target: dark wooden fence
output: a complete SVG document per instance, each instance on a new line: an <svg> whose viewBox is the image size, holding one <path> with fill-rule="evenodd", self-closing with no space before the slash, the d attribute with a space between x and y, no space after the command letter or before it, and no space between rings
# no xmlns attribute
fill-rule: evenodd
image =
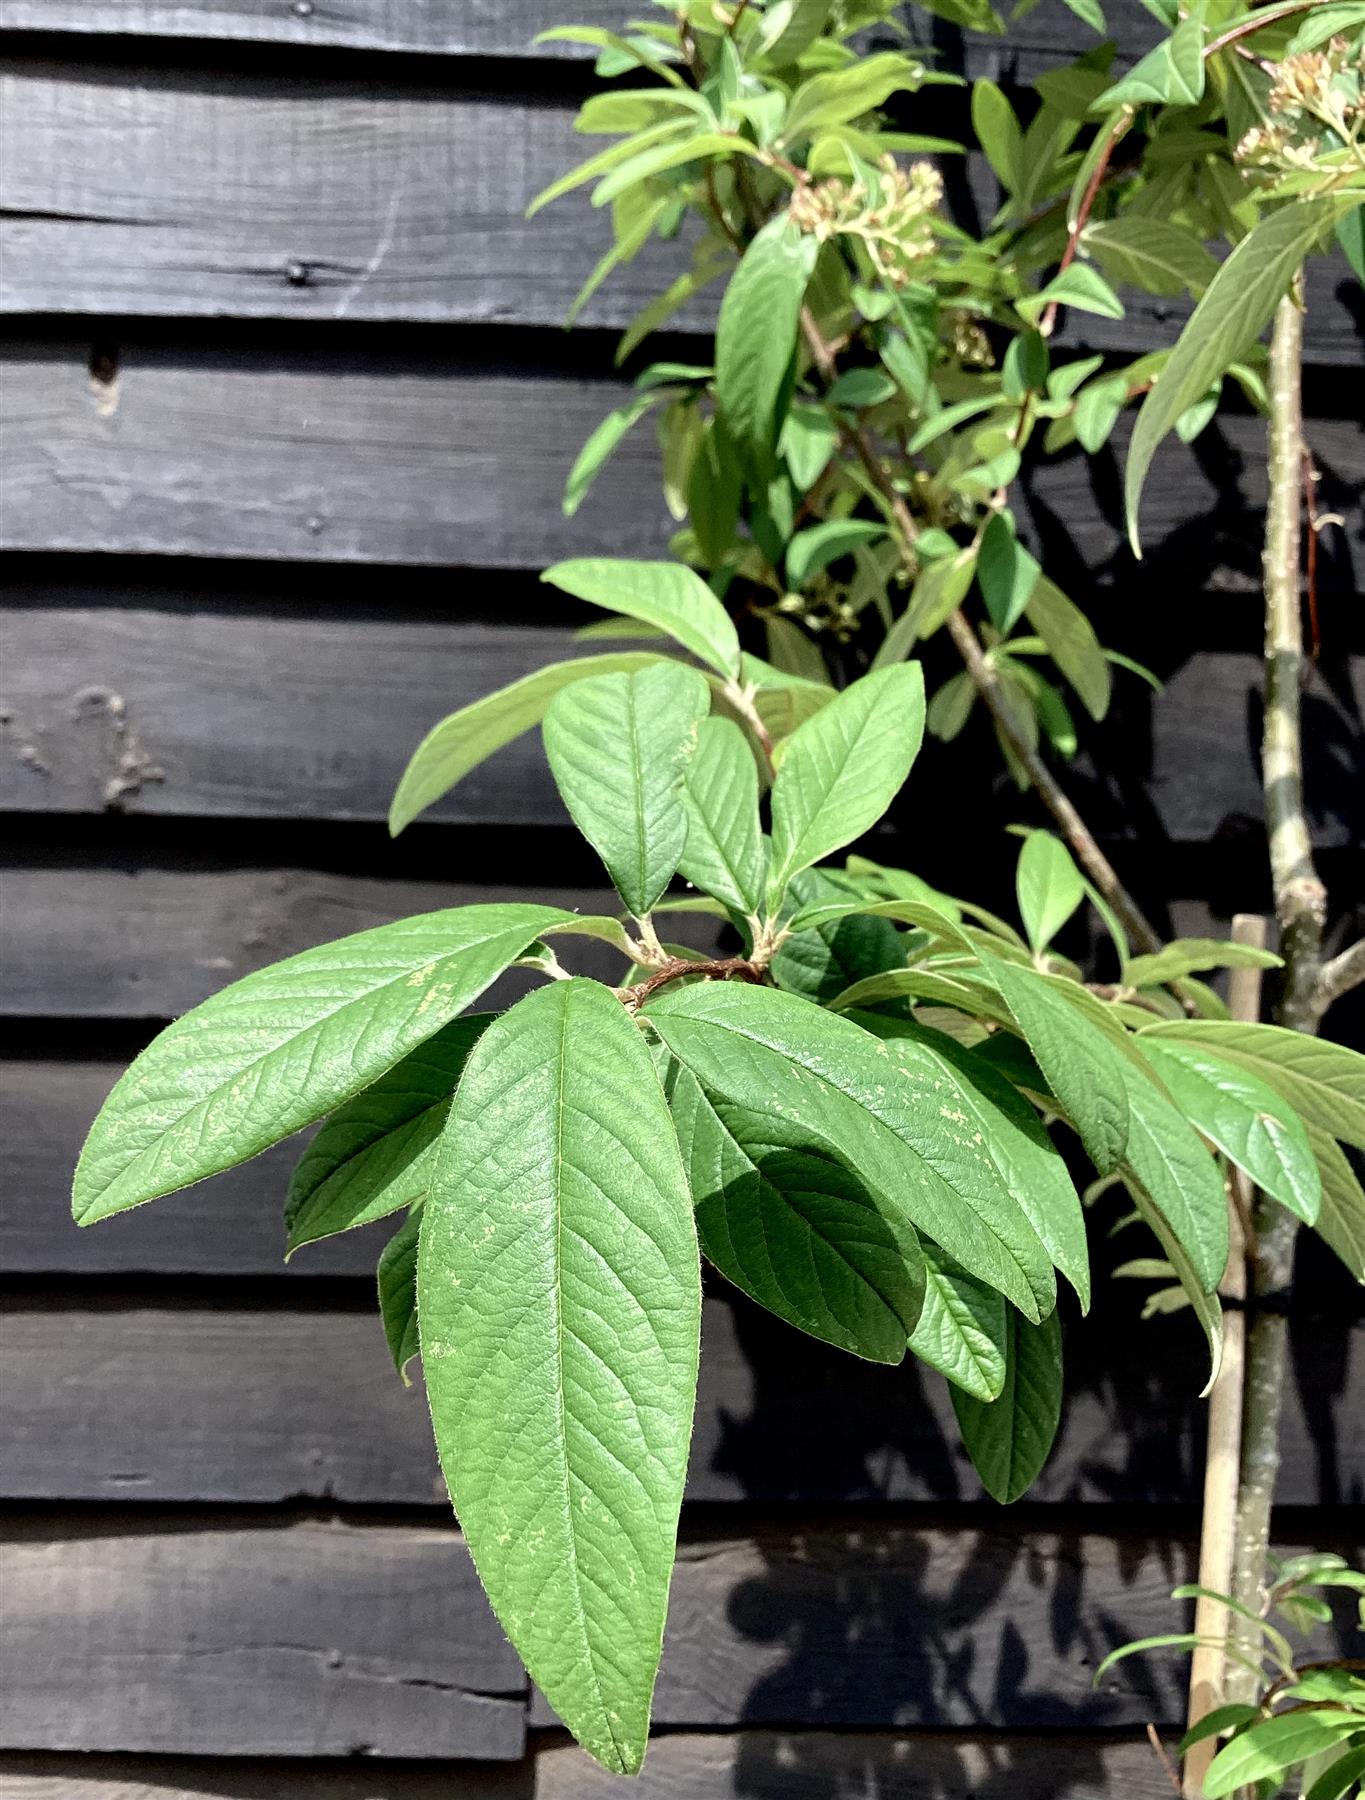
<svg viewBox="0 0 1365 1800"><path fill-rule="evenodd" d="M555 328L598 248L588 208L570 203L527 225L524 202L568 157L582 57L527 49L552 13L528 0L0 0L11 55L3 102L4 510L6 664L0 799L8 820L5 1273L3 1793L13 1800L597 1800L614 1788L558 1733L489 1615L442 1498L422 1398L393 1379L371 1303L372 1232L279 1260L285 1153L92 1232L69 1225L67 1180L82 1133L120 1067L156 1027L232 977L296 948L412 910L529 889L593 905L602 875L569 836L533 742L506 752L393 847L380 820L414 740L443 711L563 651L567 623L534 574L566 552L653 553L665 540L649 441L638 435L574 521L557 504L568 462L618 391L610 335L657 280L657 258L601 291L573 337ZM701 1406L657 1716L660 1732L638 1792L662 1798L1152 1800L1169 1791L1140 1728L1180 1722L1180 1667L1133 1665L1094 1688L1091 1671L1114 1642L1171 1625L1167 1589L1189 1572L1201 1459L1196 1335L1181 1318L1141 1326L1124 1287L1103 1297L1108 1324L1068 1322L1073 1379L1059 1449L1031 1500L1006 1513L986 1503L956 1447L943 1386L920 1371L862 1367L776 1328L720 1290L707 1301ZM1095 610L1104 638L1157 664L1164 694L1126 686L1104 738L1105 780L1083 756L1074 779L1142 896L1172 927L1203 928L1265 901L1255 768L1261 429L1237 415L1160 461L1148 499L1149 560L1131 563L1116 527L1117 462L1065 459L1034 471L1021 511L1061 578ZM1321 656L1308 704L1316 830L1326 872L1346 905L1360 889L1362 530L1360 292L1336 263L1313 281L1307 394L1324 507L1346 517L1323 543ZM1289 1542L1344 1544L1365 1485L1365 1371L1356 1299L1326 1258L1306 1255L1298 1292L1279 1535ZM1000 897L1009 883L1003 824L1029 810L978 762L925 755L900 849L934 879ZM1060 4L1043 4L1002 44L935 34L960 67L1027 77L1078 47L1080 28ZM1073 337L1112 351L1175 332L1179 308L1135 304L1124 323L1072 323ZM1137 0L1109 7L1128 57L1154 28ZM617 22L626 0L584 0L576 15Z"/></svg>

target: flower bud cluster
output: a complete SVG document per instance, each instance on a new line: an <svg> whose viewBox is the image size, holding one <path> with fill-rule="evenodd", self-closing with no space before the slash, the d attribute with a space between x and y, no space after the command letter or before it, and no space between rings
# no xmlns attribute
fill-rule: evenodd
<svg viewBox="0 0 1365 1800"><path fill-rule="evenodd" d="M790 201L790 216L799 229L823 242L838 236L854 236L864 243L879 274L896 287L905 284L934 249L933 221L943 202L942 176L930 164L918 161L905 170L888 154L879 160L874 180L830 178L799 187Z"/></svg>

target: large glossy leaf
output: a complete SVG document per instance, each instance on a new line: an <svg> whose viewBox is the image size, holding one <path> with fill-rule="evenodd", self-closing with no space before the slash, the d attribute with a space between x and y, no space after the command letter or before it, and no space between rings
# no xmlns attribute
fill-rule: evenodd
<svg viewBox="0 0 1365 1800"><path fill-rule="evenodd" d="M952 1107L934 1096L931 1073L893 1058L889 1047L858 1026L779 990L712 981L662 993L649 1003L647 1017L673 1054L713 1095L779 1122L794 1121L850 1168L886 1203L899 1206L915 1227L936 1240L974 1275L1011 1297L1032 1318L1050 1309L1056 1296L1050 1260L1021 1207L1002 1185L997 1168Z"/></svg>
<svg viewBox="0 0 1365 1800"><path fill-rule="evenodd" d="M1277 1789L1293 1768L1321 1752L1333 1748L1365 1729L1365 1713L1330 1707L1293 1708L1264 1720L1237 1736L1216 1755L1205 1774L1203 1790L1206 1800L1215 1800L1263 1780L1271 1781Z"/></svg>
<svg viewBox="0 0 1365 1800"><path fill-rule="evenodd" d="M772 792L772 889L780 893L792 875L856 839L880 818L908 776L922 739L925 710L923 675L917 663L891 666L858 680L798 729L787 742Z"/></svg>
<svg viewBox="0 0 1365 1800"><path fill-rule="evenodd" d="M494 1015L482 1014L454 1020L324 1121L294 1171L284 1206L288 1250L373 1221L422 1200L429 1184L446 1112L468 1053Z"/></svg>
<svg viewBox="0 0 1365 1800"><path fill-rule="evenodd" d="M423 1211L417 1285L423 1366L443 1470L474 1561L498 1616L545 1696L586 1749L610 1771L633 1773L644 1753L690 1435L699 1345L700 1273L690 1194L661 1086L640 1032L607 988L576 978L537 989L489 1028L470 1057L450 1116L434 1187Z"/></svg>
<svg viewBox="0 0 1365 1800"><path fill-rule="evenodd" d="M1308 253L1348 207L1337 198L1302 198L1262 217L1222 264L1184 329L1162 372L1144 401L1130 443L1125 474L1125 504L1130 542L1139 555L1138 511L1143 485L1157 448L1184 412L1199 400L1265 327Z"/></svg>
<svg viewBox="0 0 1365 1800"><path fill-rule="evenodd" d="M635 673L604 675L566 689L552 702L542 726L545 748L557 786L576 825L597 851L629 910L642 917L660 897L680 864L689 831L684 789L685 763L696 747L698 728L710 705L710 692L701 673L669 661Z"/></svg>
<svg viewBox="0 0 1365 1800"><path fill-rule="evenodd" d="M416 1278L422 1206L418 1202L381 1253L377 1267L377 1289L381 1318L392 1360L405 1385L411 1385L408 1369L420 1350L417 1315Z"/></svg>
<svg viewBox="0 0 1365 1800"><path fill-rule="evenodd" d="M1260 1078L1192 1044L1144 1037L1137 1040L1184 1117L1266 1192L1310 1225L1317 1219L1322 1184L1305 1129L1284 1098Z"/></svg>
<svg viewBox="0 0 1365 1800"><path fill-rule="evenodd" d="M1099 1174L1109 1174L1123 1158L1129 1138L1128 1078L1122 1051L1053 985L1034 972L992 959L986 968L1019 1027L1051 1089L1074 1124Z"/></svg>
<svg viewBox="0 0 1365 1800"><path fill-rule="evenodd" d="M540 722L553 696L570 683L602 673L642 669L659 658L650 652L623 652L598 655L552 664L442 719L424 738L407 765L390 805L389 830L396 836L422 812L450 791L466 774L492 754Z"/></svg>
<svg viewBox="0 0 1365 1800"><path fill-rule="evenodd" d="M784 212L767 223L750 242L727 288L717 319L715 361L717 406L751 482L762 492L772 467L781 425L781 400L796 347L800 312L819 248L816 238L801 232Z"/></svg>
<svg viewBox="0 0 1365 1800"><path fill-rule="evenodd" d="M1142 1032L1144 1038L1200 1045L1221 1058L1255 1073L1286 1098L1302 1120L1365 1151L1365 1056L1344 1046L1281 1027L1220 1020L1192 1019L1157 1023Z"/></svg>
<svg viewBox="0 0 1365 1800"><path fill-rule="evenodd" d="M684 777L688 832L679 869L688 881L745 915L756 915L763 906L767 854L760 823L758 774L754 758L738 726L730 718L714 717L701 721L696 749L685 765Z"/></svg>
<svg viewBox="0 0 1365 1800"><path fill-rule="evenodd" d="M1020 913L1034 951L1043 950L1081 904L1085 894L1084 882L1068 851L1061 841L1045 831L1031 831L1022 845L1016 871L1016 890Z"/></svg>
<svg viewBox="0 0 1365 1800"><path fill-rule="evenodd" d="M942 1373L950 1382L983 1403L996 1399L1004 1386L1008 1304L998 1292L974 1279L947 1253L927 1239L920 1240L925 1264L925 1287L921 1313L910 1338L910 1349L925 1363Z"/></svg>
<svg viewBox="0 0 1365 1800"><path fill-rule="evenodd" d="M810 1133L799 1119L736 1104L674 1061L666 1085L693 1193L701 1250L720 1272L764 1307L806 1333L869 1360L892 1364L903 1360L924 1293L924 1270L915 1233L901 1207L887 1204L819 1135Z"/></svg>
<svg viewBox="0 0 1365 1800"><path fill-rule="evenodd" d="M1150 1200L1168 1224L1206 1292L1213 1293L1224 1276L1229 1246L1227 1199L1222 1174L1216 1159L1202 1144L1193 1126L1139 1067L1125 1063L1130 1121L1125 1159Z"/></svg>
<svg viewBox="0 0 1365 1800"><path fill-rule="evenodd" d="M157 1037L120 1079L92 1128L76 1171L72 1208L78 1223L88 1223L172 1192L242 1162L349 1100L471 1004L543 930L572 917L561 909L527 904L491 904L418 915L323 945L243 978L185 1015Z"/></svg>
<svg viewBox="0 0 1365 1800"><path fill-rule="evenodd" d="M856 1021L888 1043L893 1056L906 1067L917 1066L931 1082L945 1112L972 1133L997 1170L1002 1187L1014 1197L1055 1266L1074 1287L1085 1311L1090 1304L1090 1276L1085 1222L1079 1198L1063 1161L1031 1105L994 1066L947 1036L909 1021L858 1013Z"/></svg>
<svg viewBox="0 0 1365 1800"><path fill-rule="evenodd" d="M997 1398L986 1403L954 1385L951 1395L964 1445L987 1492L1001 1504L1011 1503L1025 1494L1043 1467L1052 1448L1060 1418L1063 1368L1060 1327L1055 1314L1035 1325L1008 1308L1004 1343L1005 1377Z"/></svg>
<svg viewBox="0 0 1365 1800"><path fill-rule="evenodd" d="M582 600L664 630L692 654L725 677L737 676L740 669L740 649L734 624L718 598L693 570L680 563L594 558L560 562L543 573L543 580Z"/></svg>

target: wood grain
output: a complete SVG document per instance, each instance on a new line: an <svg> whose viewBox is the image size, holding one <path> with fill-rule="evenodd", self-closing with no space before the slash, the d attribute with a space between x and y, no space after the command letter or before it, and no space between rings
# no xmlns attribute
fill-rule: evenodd
<svg viewBox="0 0 1365 1800"><path fill-rule="evenodd" d="M528 221L525 210L539 192L602 144L575 134L570 99L527 104L511 96L406 84L377 88L371 79L256 77L195 67L128 70L96 63L24 63L0 80L0 311L77 315L400 320L541 326L562 324L582 283L611 241L610 216L590 206L585 189ZM1306 353L1308 363L1358 366L1361 350L1358 286L1340 255L1311 264ZM686 250L654 239L634 262L615 272L586 305L581 321L600 327L621 327L682 268ZM1108 349L1146 350L1173 339L1188 310L1134 293L1120 321L1069 314L1061 341ZM996 202L993 179L974 155L967 180L984 227ZM673 329L709 330L717 289L676 315Z"/></svg>
<svg viewBox="0 0 1365 1800"><path fill-rule="evenodd" d="M19 812L90 814L111 809L160 815L380 820L421 733L441 717L546 664L586 652L565 630L405 615L401 605L366 618L320 614L315 605L256 590L247 600L169 598L154 606L100 605L98 589L69 596L42 588L12 590L0 620L10 659L0 733L0 807ZM1233 814L1258 812L1260 666L1252 655L1195 653L1175 669L1165 691L1152 700L1127 682L1129 710L1147 711L1147 770L1131 759L1153 826L1173 842L1204 842ZM1316 673L1305 703L1311 710L1309 783L1316 802L1315 838L1324 847L1358 840L1365 767L1358 767L1355 720L1365 708L1365 656L1328 678ZM473 772L426 816L464 825L567 825L535 730ZM931 745L919 778L934 792L950 758ZM583 621L589 611L565 598L562 613Z"/></svg>
<svg viewBox="0 0 1365 1800"><path fill-rule="evenodd" d="M728 1794L762 1800L941 1800L1157 1800L1169 1800L1170 1784L1141 1733L1132 1728L1122 1737L1069 1732L1063 1742L1045 1736L1003 1735L741 1731L721 1734L677 1732L656 1734L641 1772L629 1791L638 1800L720 1800ZM620 1783L555 1734L540 1732L524 1764L449 1764L424 1769L366 1762L361 1772L342 1763L225 1762L166 1758L152 1764L132 1758L0 1757L0 1796L5 1800L277 1800L286 1793L290 1800L619 1800Z"/></svg>
<svg viewBox="0 0 1365 1800"><path fill-rule="evenodd" d="M4 1548L6 1611L0 1741L12 1748L163 1751L220 1755L375 1755L501 1759L520 1757L524 1741L524 1675L491 1615L463 1545L453 1531L395 1528L363 1531L316 1524L193 1530L175 1527L138 1534L109 1522L87 1533L46 1521L13 1525Z"/></svg>
<svg viewBox="0 0 1365 1800"><path fill-rule="evenodd" d="M615 382L492 373L430 353L313 351L291 339L290 353L251 344L214 349L129 343L120 350L115 379L92 385L88 352L73 344L33 342L12 348L0 366L0 398L10 425L1 491L0 548L77 551L538 570L561 556L592 553L642 557L662 553L668 532L658 492L657 450L648 433L632 432L578 515L567 521L559 511L563 480L585 437L624 393ZM1093 460L1071 454L1036 466L1023 482L1015 510L1058 581L1080 591L1115 582L1134 596L1232 587L1258 592L1255 514L1264 489L1263 430L1256 420L1228 416L1193 446L1165 445L1149 480L1143 511L1145 564L1134 565L1116 524L1120 437L1113 451ZM1317 420L1312 444L1323 473L1320 502L1347 518L1325 548L1321 587L1354 593L1365 586L1365 445L1357 420ZM450 582L454 603L474 578L459 573Z"/></svg>
<svg viewBox="0 0 1365 1800"><path fill-rule="evenodd" d="M0 1324L10 1388L0 1435L0 1497L33 1501L277 1503L296 1497L359 1504L441 1504L444 1498L421 1387L405 1391L393 1372L374 1311L269 1304L246 1289L216 1304L151 1296L63 1302L57 1290L29 1291ZM866 1365L796 1334L717 1282L705 1310L702 1369L688 1485L690 1499L725 1502L929 1501L978 1503L983 1492L962 1452L945 1383L911 1360L897 1370ZM1056 1448L1030 1499L1039 1503L1196 1504L1204 1420L1195 1378L1196 1335L1185 1319L1137 1325L1138 1296L1122 1286L1106 1296L1106 1324L1067 1319L1067 1406ZM1283 1431L1281 1504L1341 1503L1365 1495L1365 1449L1350 1426L1365 1408L1365 1331L1350 1329L1347 1296L1342 1316L1319 1313L1295 1335L1294 1375ZM352 1252L353 1267L373 1267L374 1236ZM262 1187L261 1212L276 1217L280 1194ZM118 1237L126 1221L115 1220L82 1236ZM294 1261L316 1262L309 1246Z"/></svg>

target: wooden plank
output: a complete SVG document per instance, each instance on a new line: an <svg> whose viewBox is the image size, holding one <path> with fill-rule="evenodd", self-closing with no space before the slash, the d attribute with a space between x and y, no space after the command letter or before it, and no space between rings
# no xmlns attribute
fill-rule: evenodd
<svg viewBox="0 0 1365 1800"><path fill-rule="evenodd" d="M2 732L10 753L0 759L0 808L25 812L89 814L109 810L178 815L382 820L405 763L426 727L440 717L552 661L584 653L569 631L404 616L401 609L371 617L319 617L314 604L256 592L243 602L187 597L129 606L98 605L99 593L20 588L0 611L0 628L11 659ZM1259 811L1257 696L1262 670L1251 655L1195 653L1152 702L1129 684L1129 711L1146 711L1150 758L1146 799L1163 836L1175 842L1205 842L1231 814ZM1340 777L1355 732L1349 686L1354 673L1357 717L1365 707L1365 656L1346 669L1313 678L1308 782L1317 803L1316 839L1322 845L1353 842L1358 834L1358 789ZM534 730L477 770L427 816L467 824L568 824ZM930 792L939 755L931 744L922 772ZM586 619L585 609L565 601L565 614Z"/></svg>
<svg viewBox="0 0 1365 1800"><path fill-rule="evenodd" d="M528 221L525 210L536 194L596 147L573 132L571 101L537 104L434 86L376 89L371 78L298 81L192 68L128 70L97 64L20 63L0 81L0 311L54 314L309 319L393 319L545 326L563 322L582 283L610 242L610 219L578 194ZM1352 296L1358 287L1343 256L1311 264L1306 353L1308 362L1357 366L1362 346ZM1064 340L1109 349L1146 349L1172 339L1188 309L1134 294L1121 321L1069 314ZM599 289L582 314L584 324L620 327L678 271L679 247L655 242ZM971 158L969 180L984 219L996 204L993 181L980 158ZM708 294L675 317L674 329L709 330L715 300Z"/></svg>
<svg viewBox="0 0 1365 1800"><path fill-rule="evenodd" d="M139 1536L110 1524L84 1535L55 1521L20 1521L4 1546L6 1614L0 1742L10 1748L301 1756L369 1755L514 1759L524 1746L524 1675L494 1620L457 1533L418 1529L353 1530L324 1524L192 1530L171 1526Z"/></svg>
<svg viewBox="0 0 1365 1800"><path fill-rule="evenodd" d="M12 1530L5 1558L6 1623L0 1741L9 1749L153 1751L168 1754L395 1754L424 1758L516 1755L522 1716L510 1654L500 1647L455 1532L446 1528L296 1525L274 1529L188 1518L140 1529L110 1509L92 1530L27 1519ZM1190 1546L1167 1537L1004 1527L917 1526L817 1518L687 1535L680 1544L654 1715L658 1726L1093 1730L1178 1720L1184 1693L1180 1660L1121 1666L1096 1690L1092 1670L1113 1644L1171 1626L1170 1586L1189 1568ZM553 1724L542 1702L533 1700L533 1720Z"/></svg>
<svg viewBox="0 0 1365 1800"><path fill-rule="evenodd" d="M9 424L0 548L539 569L558 557L589 552L630 556L660 554L668 534L658 491L657 450L648 433L632 433L578 515L565 521L559 511L563 480L585 437L624 392L615 383L478 373L431 355L383 356L297 349L288 357L256 345L215 350L131 345L120 352L116 378L93 389L86 350L46 342L17 347L0 366L0 396ZM1060 580L1124 583L1134 594L1259 586L1253 512L1264 488L1263 426L1254 419L1229 417L1192 448L1165 445L1149 482L1142 515L1147 562L1136 574L1116 520L1113 459L1069 455L1038 465L1022 488L1016 510ZM1362 514L1365 450L1358 422L1313 422L1312 445L1324 472L1321 504L1347 516L1322 570L1322 585L1354 592L1365 585Z"/></svg>
<svg viewBox="0 0 1365 1800"><path fill-rule="evenodd" d="M742 1731L734 1733L657 1733L630 1792L638 1800L717 1800L732 1794L799 1800L827 1800L836 1794L868 1800L963 1800L966 1795L1008 1795L1010 1800L1059 1800L1059 1766L1067 1800L1170 1800L1169 1780L1140 1732L1122 1738L1071 1732L1060 1745L1056 1737L1013 1735L990 1738L961 1734ZM0 1757L0 1800L226 1800L375 1800L617 1800L621 1786L575 1746L542 1736L524 1764L395 1768L367 1761L360 1771L344 1764L248 1763L162 1759L153 1764L131 1758Z"/></svg>
<svg viewBox="0 0 1365 1800"><path fill-rule="evenodd" d="M242 1298L213 1306L135 1297L103 1304L28 1292L0 1328L11 1383L0 1439L0 1497L19 1500L273 1503L296 1497L360 1504L443 1504L444 1496L421 1389L404 1390L391 1368L376 1312L330 1309L295 1311ZM983 1493L961 1450L945 1382L911 1361L895 1371L867 1365L796 1334L717 1282L705 1309L702 1367L688 1487L689 1499L721 1502L980 1501ZM1068 1318L1068 1401L1057 1449L1030 1497L1039 1503L1198 1504L1203 1428L1193 1331L1184 1319L1137 1325L1138 1295L1123 1288L1110 1293L1105 1324ZM1296 1333L1294 1378L1282 1434L1281 1504L1332 1504L1365 1487L1365 1449L1350 1424L1365 1411L1365 1331L1352 1326L1352 1296L1345 1293L1337 1313L1324 1307ZM1131 1367L1135 1331L1142 1346L1140 1372ZM279 1196L266 1192L262 1207L273 1216ZM114 1238L125 1223L116 1219L99 1230Z"/></svg>
<svg viewBox="0 0 1365 1800"><path fill-rule="evenodd" d="M378 878L286 869L165 868L146 862L130 867L24 866L6 872L9 948L0 977L0 1014L160 1020L176 1016L239 976L296 951L413 913L472 903L530 898L587 912L615 911L619 904L605 888L547 888L536 874L519 886ZM623 960L607 948L578 938L564 956L577 971L618 980ZM683 943L714 945L718 928L713 920L680 917L669 931ZM358 834L353 853L361 866L383 866L388 838L376 827L368 838ZM512 975L490 990L485 1005L496 1008L522 989L522 977Z"/></svg>

